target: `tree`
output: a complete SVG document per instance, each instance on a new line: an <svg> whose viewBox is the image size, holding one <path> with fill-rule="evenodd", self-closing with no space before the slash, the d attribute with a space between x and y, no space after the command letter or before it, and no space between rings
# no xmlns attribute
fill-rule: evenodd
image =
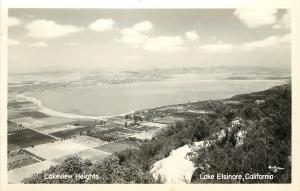
<svg viewBox="0 0 300 191"><path fill-rule="evenodd" d="M143 121L143 118L142 117L138 115L134 115L133 117L134 121L134 123L136 123L140 121Z"/></svg>

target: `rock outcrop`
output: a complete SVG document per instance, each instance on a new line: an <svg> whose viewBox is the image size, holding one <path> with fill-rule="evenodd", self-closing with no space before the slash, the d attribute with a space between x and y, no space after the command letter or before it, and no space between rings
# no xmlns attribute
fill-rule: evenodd
<svg viewBox="0 0 300 191"><path fill-rule="evenodd" d="M227 135L227 133L232 131L236 127L241 124L241 119L237 119L231 122L231 126L216 133L212 135L210 139L192 143L193 144L187 144L172 151L169 156L163 159L156 162L153 166L150 172L156 180L160 179L163 183L170 184L179 184L190 183L193 173L196 168L191 160L191 156L194 156L196 150L203 149L209 147L219 141L223 140ZM243 131L238 131L236 138L237 140L237 145L243 144L243 138L247 132Z"/></svg>

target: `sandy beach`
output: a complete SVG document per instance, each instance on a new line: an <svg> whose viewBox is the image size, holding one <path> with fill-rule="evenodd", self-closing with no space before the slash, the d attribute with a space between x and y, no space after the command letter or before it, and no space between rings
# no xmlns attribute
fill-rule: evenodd
<svg viewBox="0 0 300 191"><path fill-rule="evenodd" d="M22 100L31 102L37 107L38 111L48 115L51 116L57 117L61 117L73 119L87 119L102 120L114 117L123 116L134 113L136 111L132 111L122 114L118 115L104 116L91 116L74 114L57 111L43 105L43 103L39 100L35 98L28 96L28 93L23 93L25 94L20 94L15 97L18 99L22 99Z"/></svg>

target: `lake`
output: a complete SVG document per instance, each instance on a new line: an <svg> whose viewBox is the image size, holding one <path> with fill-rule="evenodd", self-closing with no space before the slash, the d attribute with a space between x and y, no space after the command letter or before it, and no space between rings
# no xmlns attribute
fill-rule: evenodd
<svg viewBox="0 0 300 191"><path fill-rule="evenodd" d="M276 85L286 83L285 81L273 80L191 80L174 79L170 80L149 82L143 82L124 84L116 84L87 87L76 87L38 92L31 93L30 96L40 100L44 106L56 111L80 115L97 116L108 116L121 114L141 109L144 109L173 104L184 103L191 101L226 98L238 94L247 93L264 90Z"/></svg>

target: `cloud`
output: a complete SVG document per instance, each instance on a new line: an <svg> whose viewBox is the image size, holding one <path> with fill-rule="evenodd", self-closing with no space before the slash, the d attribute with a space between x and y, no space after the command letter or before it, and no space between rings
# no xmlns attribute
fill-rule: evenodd
<svg viewBox="0 0 300 191"><path fill-rule="evenodd" d="M8 25L8 27L16 26L20 25L21 22L20 19L19 19L15 17L8 17L7 23Z"/></svg>
<svg viewBox="0 0 300 191"><path fill-rule="evenodd" d="M234 13L234 15L238 17L246 26L250 28L254 28L266 25L271 25L276 23L276 17L277 9L269 9L266 8L262 9L236 9Z"/></svg>
<svg viewBox="0 0 300 191"><path fill-rule="evenodd" d="M290 12L288 9L287 11L282 17L276 24L274 24L272 28L275 29L290 29L291 17Z"/></svg>
<svg viewBox="0 0 300 191"><path fill-rule="evenodd" d="M148 36L135 30L131 28L125 28L120 31L120 32L122 35L121 39L116 39L117 42L121 42L131 45L129 46L137 47L147 40L148 38Z"/></svg>
<svg viewBox="0 0 300 191"><path fill-rule="evenodd" d="M283 26L283 27L288 28L290 28L291 19L291 15L289 9L286 14L285 14L281 20L281 22Z"/></svg>
<svg viewBox="0 0 300 191"><path fill-rule="evenodd" d="M282 28L280 24L275 24L271 27L274 29L278 29Z"/></svg>
<svg viewBox="0 0 300 191"><path fill-rule="evenodd" d="M241 49L246 51L253 50L261 48L273 47L281 45L285 45L290 43L290 33L283 36L271 36L266 38L262 40L251 42L245 43L241 45Z"/></svg>
<svg viewBox="0 0 300 191"><path fill-rule="evenodd" d="M138 35L126 35L122 36L122 38L121 39L117 39L116 41L126 43L132 46L133 47L137 47L147 40L148 38L148 36L140 34Z"/></svg>
<svg viewBox="0 0 300 191"><path fill-rule="evenodd" d="M187 50L187 47L183 46L184 41L183 41L182 37L178 36L149 36L149 31L150 33L153 29L153 24L149 21L144 21L137 23L129 28L123 28L120 32L122 36L120 39L115 39L116 42L122 42L127 44L135 48L139 47L145 50L151 51L162 52L174 52L183 51Z"/></svg>
<svg viewBox="0 0 300 191"><path fill-rule="evenodd" d="M285 44L290 44L291 42L291 34L289 33L285 35L280 37L280 38L279 42Z"/></svg>
<svg viewBox="0 0 300 191"><path fill-rule="evenodd" d="M198 49L207 53L215 53L226 52L234 50L236 47L235 45L228 43L224 43L221 41L217 42L219 43L215 43L203 45L199 47L198 48Z"/></svg>
<svg viewBox="0 0 300 191"><path fill-rule="evenodd" d="M37 42L29 44L30 47L40 47L44 48L48 46L45 42L44 42L41 41Z"/></svg>
<svg viewBox="0 0 300 191"><path fill-rule="evenodd" d="M273 48L281 46L285 46L289 44L290 44L290 33L287 34L282 36L270 36L264 39L256 41L243 43L241 44L236 44L224 43L221 41L217 42L219 43L206 44L199 47L197 48L200 50L206 53L221 53L237 51L251 51L259 49Z"/></svg>
<svg viewBox="0 0 300 191"><path fill-rule="evenodd" d="M183 41L182 37L178 36L158 36L156 37L152 37L148 38L142 46L145 50L163 52L173 52L186 51L187 49L187 47L183 46L184 41Z"/></svg>
<svg viewBox="0 0 300 191"><path fill-rule="evenodd" d="M138 47L146 41L149 37L147 34L153 30L153 26L151 22L149 21L144 21L137 23L129 28L124 28L120 30L120 32L122 35L123 36L119 39L115 39L116 42L122 42L128 44L133 47Z"/></svg>
<svg viewBox="0 0 300 191"><path fill-rule="evenodd" d="M125 28L121 30L120 33L125 36L135 36L143 34L144 33L141 33L137 31L132 28Z"/></svg>
<svg viewBox="0 0 300 191"><path fill-rule="evenodd" d="M71 41L67 43L65 43L65 45L72 46L77 46L78 44L72 41Z"/></svg>
<svg viewBox="0 0 300 191"><path fill-rule="evenodd" d="M137 60L141 59L141 56L139 55L127 55L123 57L124 59L131 60Z"/></svg>
<svg viewBox="0 0 300 191"><path fill-rule="evenodd" d="M192 31L185 32L185 36L188 40L193 41L200 39L199 38L199 37L196 31L194 30Z"/></svg>
<svg viewBox="0 0 300 191"><path fill-rule="evenodd" d="M43 39L50 38L56 38L60 37L73 33L79 32L82 28L70 25L62 25L58 24L51 20L34 20L26 26L26 28L28 31L28 35L29 37L38 38L45 38Z"/></svg>
<svg viewBox="0 0 300 191"><path fill-rule="evenodd" d="M145 21L137 23L131 28L134 30L138 32L147 33L153 30L153 26L151 22L149 21Z"/></svg>
<svg viewBox="0 0 300 191"><path fill-rule="evenodd" d="M115 21L113 19L109 18L110 19L99 19L89 25L89 29L99 32L113 31L112 30L114 29Z"/></svg>
<svg viewBox="0 0 300 191"><path fill-rule="evenodd" d="M20 44L20 42L16 40L8 38L7 40L8 46L16 46Z"/></svg>

